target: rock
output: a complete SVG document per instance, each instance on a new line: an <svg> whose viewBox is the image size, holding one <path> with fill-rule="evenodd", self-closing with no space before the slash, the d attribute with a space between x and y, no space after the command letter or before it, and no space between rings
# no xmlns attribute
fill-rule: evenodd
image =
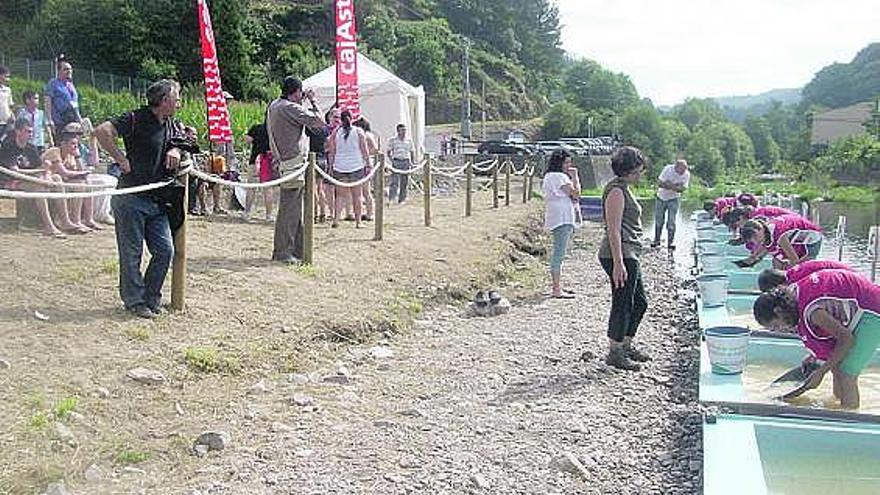
<svg viewBox="0 0 880 495"><path fill-rule="evenodd" d="M43 495L70 495L66 488L64 481L50 483L47 487Z"/></svg>
<svg viewBox="0 0 880 495"><path fill-rule="evenodd" d="M398 465L405 469L414 469L420 467L422 463L417 459L413 457L404 457L399 460Z"/></svg>
<svg viewBox="0 0 880 495"><path fill-rule="evenodd" d="M127 466L122 469L124 473L140 475L145 475L147 474L145 470L141 469L131 466Z"/></svg>
<svg viewBox="0 0 880 495"><path fill-rule="evenodd" d="M299 385L303 385L309 382L311 380L307 374L299 373L294 373L289 376L289 380L295 384Z"/></svg>
<svg viewBox="0 0 880 495"><path fill-rule="evenodd" d="M360 397L355 392L347 391L339 395L338 399L342 402L348 404L352 404L360 402Z"/></svg>
<svg viewBox="0 0 880 495"><path fill-rule="evenodd" d="M290 433L296 430L292 427L283 423L277 422L273 422L270 427L270 431L277 433Z"/></svg>
<svg viewBox="0 0 880 495"><path fill-rule="evenodd" d="M262 379L250 387L248 392L251 394L260 394L268 392L269 388L267 384L265 379Z"/></svg>
<svg viewBox="0 0 880 495"><path fill-rule="evenodd" d="M400 484L405 482L405 478L403 476L391 473L386 473L384 476L385 480L389 481L390 482Z"/></svg>
<svg viewBox="0 0 880 495"><path fill-rule="evenodd" d="M699 472L702 468L702 462L697 460L691 460L689 463L689 467L690 471L695 472Z"/></svg>
<svg viewBox="0 0 880 495"><path fill-rule="evenodd" d="M396 426L396 423L389 419L380 419L373 422L373 425L378 428L392 428Z"/></svg>
<svg viewBox="0 0 880 495"><path fill-rule="evenodd" d="M179 402L175 402L175 411L179 416L183 416L186 414L185 413L182 407Z"/></svg>
<svg viewBox="0 0 880 495"><path fill-rule="evenodd" d="M375 359L388 359L394 357L394 352L390 348L383 346L374 346L369 351L371 356Z"/></svg>
<svg viewBox="0 0 880 495"><path fill-rule="evenodd" d="M200 446L204 446L207 447L208 451L220 451L225 449L230 443L231 439L230 435L226 432L218 431L220 432L208 431L209 432L204 432L194 441L194 451Z"/></svg>
<svg viewBox="0 0 880 495"><path fill-rule="evenodd" d="M344 366L339 366L336 373L337 375L342 376L351 377L352 374L348 368Z"/></svg>
<svg viewBox="0 0 880 495"><path fill-rule="evenodd" d="M295 451L294 450L294 455L298 457L305 458L310 457L314 454L314 450L310 449L300 449Z"/></svg>
<svg viewBox="0 0 880 495"><path fill-rule="evenodd" d="M72 432L67 426L60 422L53 423L53 428L56 435L63 442L71 444L75 444L75 438Z"/></svg>
<svg viewBox="0 0 880 495"><path fill-rule="evenodd" d="M91 464L85 472L84 476L87 481L91 483L97 483L103 480L104 474L100 467L95 464Z"/></svg>
<svg viewBox="0 0 880 495"><path fill-rule="evenodd" d="M75 411L69 413L69 417L72 422L78 423L82 424L85 420L85 416L82 414Z"/></svg>
<svg viewBox="0 0 880 495"><path fill-rule="evenodd" d="M291 403L297 406L304 407L314 405L315 400L311 397L307 395L299 393L295 393L291 399Z"/></svg>
<svg viewBox="0 0 880 495"><path fill-rule="evenodd" d="M152 385L160 385L166 382L166 378L162 373L158 371L145 368L135 368L128 371L126 375L129 378L137 382Z"/></svg>
<svg viewBox="0 0 880 495"><path fill-rule="evenodd" d="M195 445L193 449L196 456L201 457L205 457L209 451L209 449L207 445Z"/></svg>
<svg viewBox="0 0 880 495"><path fill-rule="evenodd" d="M558 471L565 472L581 478L585 480L589 479L589 473L576 456L570 453L566 453L554 458L551 462L550 467Z"/></svg>
<svg viewBox="0 0 880 495"><path fill-rule="evenodd" d="M11 368L11 364L8 360L2 359L0 359L0 370L10 369Z"/></svg>
<svg viewBox="0 0 880 495"><path fill-rule="evenodd" d="M332 375L324 377L323 381L327 383L332 383L342 385L348 385L351 383L351 379L348 375L335 374L337 375Z"/></svg>
<svg viewBox="0 0 880 495"><path fill-rule="evenodd" d="M481 490L487 490L490 488L490 484L486 478L480 474L472 474L470 477L470 482L477 488Z"/></svg>
<svg viewBox="0 0 880 495"><path fill-rule="evenodd" d="M101 399L109 399L111 394L110 393L109 389L108 389L104 387L99 387L95 389L94 394L97 397Z"/></svg>
<svg viewBox="0 0 880 495"><path fill-rule="evenodd" d="M399 413L402 416L417 418L425 418L426 414L420 410L416 408L404 410Z"/></svg>

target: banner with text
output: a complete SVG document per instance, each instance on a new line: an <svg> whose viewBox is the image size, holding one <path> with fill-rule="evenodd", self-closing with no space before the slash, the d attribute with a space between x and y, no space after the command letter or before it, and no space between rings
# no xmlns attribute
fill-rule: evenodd
<svg viewBox="0 0 880 495"><path fill-rule="evenodd" d="M208 140L217 143L227 143L232 141L232 134L229 110L222 86L214 36L210 14L206 0L197 0L198 13L203 64L208 125Z"/></svg>
<svg viewBox="0 0 880 495"><path fill-rule="evenodd" d="M360 97L358 79L357 52L357 36L354 0L335 0L336 38L336 90L337 102L341 110L349 109L355 119L360 115Z"/></svg>

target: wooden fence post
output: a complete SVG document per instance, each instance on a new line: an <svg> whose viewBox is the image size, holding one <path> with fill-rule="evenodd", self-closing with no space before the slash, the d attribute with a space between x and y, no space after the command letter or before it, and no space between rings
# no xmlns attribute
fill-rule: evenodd
<svg viewBox="0 0 880 495"><path fill-rule="evenodd" d="M304 208L303 213L303 264L312 265L314 261L313 255L314 251L314 226L315 204L315 183L316 153L310 153L305 174Z"/></svg>
<svg viewBox="0 0 880 495"><path fill-rule="evenodd" d="M385 154L380 154L376 163L377 170L374 179L374 194L375 216L374 220L375 224L374 240L379 241L383 240L384 232L385 180Z"/></svg>
<svg viewBox="0 0 880 495"><path fill-rule="evenodd" d="M505 172L505 206L510 206L511 181L511 173L512 163L509 159L506 163Z"/></svg>
<svg viewBox="0 0 880 495"><path fill-rule="evenodd" d="M172 277L171 308L175 311L182 311L185 307L187 266L187 244L186 240L188 217L189 175L184 175L182 179L184 183L184 194L183 198L184 218L182 224L173 235L174 253L172 263Z"/></svg>
<svg viewBox="0 0 880 495"><path fill-rule="evenodd" d="M495 159L495 163L493 164L492 177L493 203L493 208L496 209L499 207L499 201L498 196L499 192L498 181L498 171L500 164L496 155Z"/></svg>
<svg viewBox="0 0 880 495"><path fill-rule="evenodd" d="M432 160L429 154L424 169L423 177L424 183L423 185L424 189L424 223L426 227L431 227L431 197L432 181L431 172Z"/></svg>
<svg viewBox="0 0 880 495"><path fill-rule="evenodd" d="M474 174L473 165L474 167L473 157L467 157L466 178L466 186L465 209L465 217L470 217L472 214L472 194L473 172Z"/></svg>
<svg viewBox="0 0 880 495"><path fill-rule="evenodd" d="M527 203L528 197L528 185L529 177L528 162L524 159L523 163L522 186L522 202L523 204Z"/></svg>

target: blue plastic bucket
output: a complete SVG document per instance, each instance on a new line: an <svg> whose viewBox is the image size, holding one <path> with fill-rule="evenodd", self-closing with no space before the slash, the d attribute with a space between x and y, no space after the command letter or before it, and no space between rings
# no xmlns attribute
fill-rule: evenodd
<svg viewBox="0 0 880 495"><path fill-rule="evenodd" d="M742 372L747 362L747 358L750 330L742 327L726 326L722 327L711 327L705 330L706 341L711 368L713 373L726 375L733 374L738 374Z"/></svg>

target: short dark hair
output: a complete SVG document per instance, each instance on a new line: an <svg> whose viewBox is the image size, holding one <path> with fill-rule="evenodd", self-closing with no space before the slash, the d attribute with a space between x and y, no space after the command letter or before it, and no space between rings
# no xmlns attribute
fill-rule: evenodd
<svg viewBox="0 0 880 495"><path fill-rule="evenodd" d="M22 98L25 102L27 100L38 96L36 92L32 90L25 90L22 94Z"/></svg>
<svg viewBox="0 0 880 495"><path fill-rule="evenodd" d="M744 224L740 229L740 237L748 242L754 234L760 230L765 233L765 243L766 241L767 230L767 225L763 220L759 219L751 219Z"/></svg>
<svg viewBox="0 0 880 495"><path fill-rule="evenodd" d="M0 75L6 75L10 74L10 69L6 66L4 65L0 65Z"/></svg>
<svg viewBox="0 0 880 495"><path fill-rule="evenodd" d="M715 201L711 200L708 200L704 201L703 206L704 210L708 212L714 213L715 209Z"/></svg>
<svg viewBox="0 0 880 495"><path fill-rule="evenodd" d="M722 216L722 223L728 227L733 227L733 225L743 217L748 217L748 214L745 208L741 207L734 207L724 212Z"/></svg>
<svg viewBox="0 0 880 495"><path fill-rule="evenodd" d="M288 76L283 79L282 85L282 97L285 97L297 91L302 89L302 82L294 76Z"/></svg>
<svg viewBox="0 0 880 495"><path fill-rule="evenodd" d="M32 128L33 126L30 120L25 116L17 118L14 122L13 126L14 130L18 130L26 128Z"/></svg>
<svg viewBox="0 0 880 495"><path fill-rule="evenodd" d="M781 316L789 324L793 326L798 320L798 308L797 301L792 301L782 289L777 288L769 292L761 294L756 300L753 307L753 314L757 322L766 327L777 316Z"/></svg>
<svg viewBox="0 0 880 495"><path fill-rule="evenodd" d="M759 289L762 292L768 292L788 282L785 271L769 268L762 271L759 275L757 280Z"/></svg>
<svg viewBox="0 0 880 495"><path fill-rule="evenodd" d="M613 154L611 160L611 164L612 170L617 177L625 177L635 170L648 165L648 160L641 150L632 146L624 146L617 149Z"/></svg>
<svg viewBox="0 0 880 495"><path fill-rule="evenodd" d="M154 108L159 106L164 98L166 97L174 90L180 91L180 85L176 81L168 79L162 79L155 82L148 87L146 93L147 101L149 106Z"/></svg>
<svg viewBox="0 0 880 495"><path fill-rule="evenodd" d="M557 149L552 152L548 161L547 167L545 173L558 172L563 172L563 167L566 160L572 156L567 150L563 149Z"/></svg>
<svg viewBox="0 0 880 495"><path fill-rule="evenodd" d="M406 125L402 123L400 123L396 126L396 130L405 129L406 127Z"/></svg>

